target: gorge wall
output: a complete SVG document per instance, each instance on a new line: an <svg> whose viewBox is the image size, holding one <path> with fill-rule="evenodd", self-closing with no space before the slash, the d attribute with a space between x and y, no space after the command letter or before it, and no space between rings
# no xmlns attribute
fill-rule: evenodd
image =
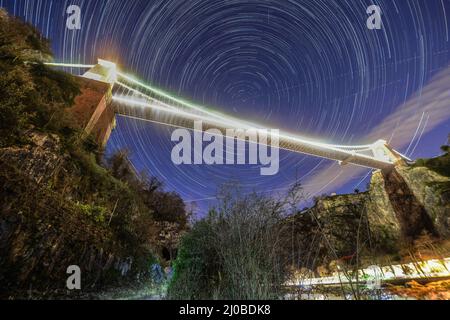
<svg viewBox="0 0 450 320"><path fill-rule="evenodd" d="M298 265L313 270L322 265L326 265L333 261L355 262L357 258L362 261L369 256L373 261L377 257L389 255L399 258L399 253L402 247L408 246L421 236L427 235L435 239L447 239L449 235L450 211L450 178L424 166L400 166L390 173L374 172L367 192L319 198L314 207L289 218L287 222L292 231L289 240L296 253L295 258Z"/></svg>
<svg viewBox="0 0 450 320"><path fill-rule="evenodd" d="M106 287L125 285L150 279L151 264L175 259L177 246L184 227L177 222L156 220L151 209L131 186L118 180L84 153L68 152L60 136L32 130L26 134L29 143L0 149L0 298L61 297L76 297L79 292L66 290L67 266L76 265L81 268L83 294Z"/></svg>
<svg viewBox="0 0 450 320"><path fill-rule="evenodd" d="M29 144L0 149L0 193L2 197L0 204L0 294L28 294L32 297L35 290L39 292L39 296L61 294L73 295L78 293L64 290L67 276L66 270L69 265L79 265L82 271L82 285L85 290L113 284L122 279L128 280L146 272L147 264L141 266L138 257L145 255L150 258L152 254L136 246L135 250L130 250L128 241L104 221L106 217L99 207L81 204L77 188L80 182L77 177L82 175L82 169L77 167L69 155L63 151L60 139L57 135L50 135L32 131L29 135Z"/></svg>

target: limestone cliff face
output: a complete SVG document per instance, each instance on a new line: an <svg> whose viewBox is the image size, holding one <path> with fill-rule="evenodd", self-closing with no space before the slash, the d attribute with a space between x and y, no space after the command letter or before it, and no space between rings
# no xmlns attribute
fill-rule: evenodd
<svg viewBox="0 0 450 320"><path fill-rule="evenodd" d="M372 238L375 246L379 246L381 250L385 250L387 247L391 248L395 246L394 244L401 236L401 227L387 192L384 185L384 178L381 172L375 172L372 176L369 190L366 194L365 204L364 208L367 219L370 226Z"/></svg>
<svg viewBox="0 0 450 320"><path fill-rule="evenodd" d="M29 144L22 146L16 146L0 149L0 158L1 160L16 166L25 174L32 178L37 183L44 183L50 179L55 173L58 168L63 164L64 158L61 153L61 147L60 138L56 135L46 134L36 131L32 131L28 134Z"/></svg>
<svg viewBox="0 0 450 320"><path fill-rule="evenodd" d="M412 243L422 235L427 234L434 237L438 236L436 229L432 221L430 216L423 205L408 185L403 177L397 169L388 172L383 173L384 182L384 186L390 201L400 225L402 240L408 243Z"/></svg>
<svg viewBox="0 0 450 320"><path fill-rule="evenodd" d="M403 239L407 238L414 239L425 233L438 237L447 238L449 234L450 200L450 190L444 187L450 183L450 178L441 175L426 167L398 166L394 171L387 173L375 172L372 177L366 205L366 212L368 219L374 230L374 236L380 235L375 230L385 232L395 239Z"/></svg>
<svg viewBox="0 0 450 320"><path fill-rule="evenodd" d="M149 278L151 264L156 262L156 257L168 260L175 259L181 235L186 231L186 226L178 222L156 221L151 210L139 195L138 187L114 178L107 170L99 166L93 155L67 146L63 137L30 129L24 136L24 144L0 149L0 298L17 297L27 297L28 291L34 292L39 296L76 296L76 292L66 291L67 268L71 265L80 266L82 274L82 292L99 289L103 286L113 286Z"/></svg>
<svg viewBox="0 0 450 320"><path fill-rule="evenodd" d="M317 201L316 206L294 216L289 217L286 221L287 229L291 231L286 236L286 245L293 254L293 262L299 267L303 267L313 270L322 265L326 265L332 261L342 259L351 261L356 256L359 244L363 249L363 245L368 246L367 242L370 238L370 233L367 220L364 214L364 208L367 197L366 193L337 196L323 198Z"/></svg>
<svg viewBox="0 0 450 320"><path fill-rule="evenodd" d="M317 224L321 235L327 241L324 241L325 246L334 251L335 258L338 259L344 256L351 256L355 254L355 245L358 238L367 238L367 221L363 214L364 210L364 205L366 194L354 194L356 195L337 196L320 200L314 209L310 212Z"/></svg>
<svg viewBox="0 0 450 320"><path fill-rule="evenodd" d="M448 187L450 184L450 178L441 175L425 167L400 167L397 169L417 199L425 209L430 217L437 232L441 237L447 238L450 234L450 188Z"/></svg>
<svg viewBox="0 0 450 320"><path fill-rule="evenodd" d="M390 173L375 172L372 177L369 189L366 193L332 196L319 199L314 207L287 219L287 224L291 226L290 243L296 253L296 258L302 267L313 269L320 265L325 265L334 260L346 260L351 261L357 254L361 257L391 254L397 253L401 246L425 233L437 237L448 238L449 234L450 190L448 189L449 179L425 167L411 167L403 166Z"/></svg>
<svg viewBox="0 0 450 320"><path fill-rule="evenodd" d="M78 265L82 272L82 287L85 292L103 285L112 285L123 280L136 279L145 274L148 263L139 264L138 258L150 254L145 252L140 255L127 248L127 241L119 237L117 232L105 222L96 219L91 212L74 200L73 185L61 190L55 187L58 177L64 177L69 183L69 178L76 179L77 169L63 150L59 136L32 131L28 135L28 144L0 149L0 297L5 298L12 296L24 297L21 292L39 292L39 296L57 294L72 295L77 293L66 291L67 267L71 265Z"/></svg>

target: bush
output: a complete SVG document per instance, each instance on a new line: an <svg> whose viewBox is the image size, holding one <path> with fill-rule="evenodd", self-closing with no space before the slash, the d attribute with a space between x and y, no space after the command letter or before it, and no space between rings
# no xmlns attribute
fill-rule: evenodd
<svg viewBox="0 0 450 320"><path fill-rule="evenodd" d="M139 179L136 174L129 159L129 152L126 150L119 150L108 159L109 171L115 178L127 184L139 193L140 197L145 205L153 212L153 218L158 221L165 221L178 223L182 229L187 225L189 215L186 209L184 201L177 193L164 191L162 182L155 177L148 177L143 173Z"/></svg>
<svg viewBox="0 0 450 320"><path fill-rule="evenodd" d="M217 257L217 253L211 243L214 237L210 221L206 219L196 223L193 229L184 237L176 260L174 264L174 274L169 287L168 296L171 299L190 299L195 300L213 298L215 287L220 278L221 267Z"/></svg>
<svg viewBox="0 0 450 320"><path fill-rule="evenodd" d="M447 177L450 177L450 155L449 153L445 153L444 155L435 158L427 159L417 159L414 165L416 167L425 167Z"/></svg>
<svg viewBox="0 0 450 320"><path fill-rule="evenodd" d="M77 206L83 214L84 214L89 217L94 221L98 223L104 223L106 220L105 216L107 211L108 210L104 207L89 205L78 204Z"/></svg>
<svg viewBox="0 0 450 320"><path fill-rule="evenodd" d="M274 299L282 298L282 286L289 275L289 257L284 251L283 238L284 228L282 223L284 216L286 201L263 197L256 194L242 196L240 190L235 192L227 192L221 198L221 204L217 209L211 210L207 218L195 224L192 231L183 238L174 268L174 276L169 287L168 297L172 299Z"/></svg>

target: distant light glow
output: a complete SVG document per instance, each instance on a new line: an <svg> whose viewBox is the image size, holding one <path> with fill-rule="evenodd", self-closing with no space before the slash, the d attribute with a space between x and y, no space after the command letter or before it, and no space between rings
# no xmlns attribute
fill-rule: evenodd
<svg viewBox="0 0 450 320"><path fill-rule="evenodd" d="M380 280L386 282L394 280L401 280L424 279L431 278L433 279L446 278L450 277L450 258L446 258L444 259L436 259L412 263L384 266L379 268ZM358 278L355 276L348 277L341 272L336 272L332 275L328 277L310 278L300 275L298 275L286 283L286 285L295 286L299 285L304 286L331 285L350 283L358 283L357 278L360 283L365 281L364 279L368 276L374 276L374 272L373 269L362 269L358 271Z"/></svg>

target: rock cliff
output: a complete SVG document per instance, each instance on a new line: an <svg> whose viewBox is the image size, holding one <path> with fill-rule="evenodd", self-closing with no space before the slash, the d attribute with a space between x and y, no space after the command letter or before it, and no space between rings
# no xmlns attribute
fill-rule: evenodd
<svg viewBox="0 0 450 320"><path fill-rule="evenodd" d="M295 262L299 266L314 270L321 265L327 265L332 261L343 261L351 264L369 257L373 260L386 255L400 259L400 252L422 236L426 235L438 241L448 239L449 235L450 205L450 178L428 167L419 165L398 167L390 173L374 172L368 190L363 193L325 197L318 199L314 207L291 217L286 221L292 230L289 241L295 253ZM448 155L442 156L447 159Z"/></svg>

